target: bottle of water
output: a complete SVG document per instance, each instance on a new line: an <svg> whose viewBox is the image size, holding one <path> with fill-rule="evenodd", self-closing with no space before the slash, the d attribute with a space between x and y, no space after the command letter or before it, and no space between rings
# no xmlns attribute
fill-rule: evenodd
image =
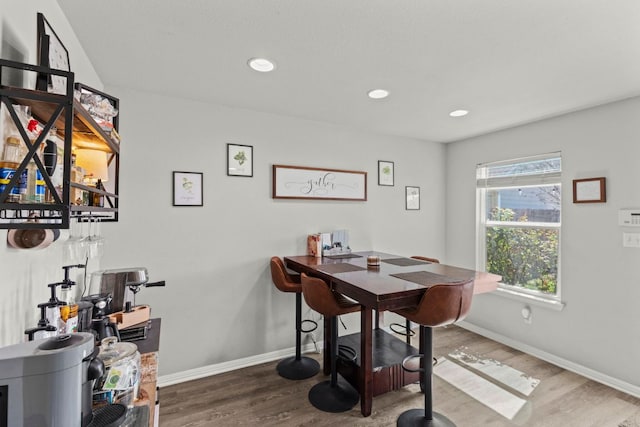
<svg viewBox="0 0 640 427"><path fill-rule="evenodd" d="M4 147L2 156L0 159L0 194L2 194L13 177L22 159L21 152L20 141L17 137L9 136L6 140ZM11 189L5 200L0 200L0 202L19 202L21 198L21 194L26 190L26 177L20 179L20 182Z"/></svg>

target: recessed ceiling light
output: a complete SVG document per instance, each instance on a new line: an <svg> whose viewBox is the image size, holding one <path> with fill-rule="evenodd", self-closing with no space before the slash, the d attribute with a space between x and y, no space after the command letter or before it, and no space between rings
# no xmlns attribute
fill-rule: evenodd
<svg viewBox="0 0 640 427"><path fill-rule="evenodd" d="M371 90L368 92L368 96L372 99L381 99L386 98L389 94L390 93L386 90L382 89L373 89L375 90Z"/></svg>
<svg viewBox="0 0 640 427"><path fill-rule="evenodd" d="M264 58L253 58L248 61L248 65L254 70L260 72L269 72L275 69L275 64L269 60Z"/></svg>
<svg viewBox="0 0 640 427"><path fill-rule="evenodd" d="M453 117L461 117L466 115L470 112L467 110L459 109L461 110L455 110L449 113L450 116Z"/></svg>

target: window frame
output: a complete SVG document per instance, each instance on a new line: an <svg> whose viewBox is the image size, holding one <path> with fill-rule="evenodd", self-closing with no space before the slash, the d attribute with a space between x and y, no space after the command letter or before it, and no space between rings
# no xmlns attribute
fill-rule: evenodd
<svg viewBox="0 0 640 427"><path fill-rule="evenodd" d="M506 283L499 283L498 294L539 305L545 306L549 305L561 309L565 306L561 301L562 282L561 277L562 217L562 198L560 202L560 217L558 223L546 222L533 222L493 221L488 219L487 210L487 191L494 190L528 187L540 187L548 185L558 185L562 190L562 157L560 152L519 158L501 161L478 164L476 168L476 270L486 271L487 259L486 234L488 227L505 227L523 229L549 229L558 230L558 245L556 290L555 295ZM513 165L540 160L549 160L560 158L560 170L556 172L518 175L507 177L488 178L485 173L492 167L506 165ZM481 176L483 171L485 176Z"/></svg>

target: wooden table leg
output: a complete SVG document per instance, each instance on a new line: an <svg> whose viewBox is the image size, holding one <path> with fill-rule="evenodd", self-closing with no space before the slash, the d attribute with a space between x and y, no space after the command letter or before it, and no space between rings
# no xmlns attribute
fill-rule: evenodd
<svg viewBox="0 0 640 427"><path fill-rule="evenodd" d="M372 352L372 311L371 307L362 306L361 315L361 332L360 367L360 388L361 412L364 417L369 416L372 411L373 389Z"/></svg>

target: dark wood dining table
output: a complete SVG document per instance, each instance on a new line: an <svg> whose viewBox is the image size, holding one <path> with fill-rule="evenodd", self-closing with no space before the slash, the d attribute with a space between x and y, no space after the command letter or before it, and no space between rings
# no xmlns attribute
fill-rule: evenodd
<svg viewBox="0 0 640 427"><path fill-rule="evenodd" d="M360 350L358 356L358 371L354 377L361 401L361 413L365 416L371 415L374 390L373 342L382 343L380 330L374 331L373 310L379 313L384 311L417 306L427 288L434 285L474 279L474 294L490 292L496 289L501 276L437 263L431 263L401 256L372 251L339 255L319 257L311 256L288 256L284 258L287 268L297 272L324 279L336 291L360 303L362 307L359 338ZM376 388L376 395L406 385L402 378L393 378L382 386L386 389ZM381 260L379 267L370 267L367 263L368 256L378 256ZM400 359L390 372L400 371Z"/></svg>

